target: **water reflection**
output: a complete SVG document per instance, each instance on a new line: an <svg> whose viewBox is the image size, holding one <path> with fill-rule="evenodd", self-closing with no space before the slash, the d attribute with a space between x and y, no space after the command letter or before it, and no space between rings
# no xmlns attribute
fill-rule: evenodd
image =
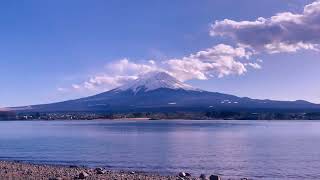
<svg viewBox="0 0 320 180"><path fill-rule="evenodd" d="M319 148L320 144L320 122L312 121L198 121L73 121L53 121L49 122L43 121L28 122L0 122L0 159L28 161L38 163L63 164L74 164L92 166L104 166L116 169L132 169L146 171L153 171L162 173L177 172L183 170L196 174L205 173L216 173L231 177L250 177L256 179L267 177L273 179L311 179L320 179L318 171L320 156Z"/></svg>

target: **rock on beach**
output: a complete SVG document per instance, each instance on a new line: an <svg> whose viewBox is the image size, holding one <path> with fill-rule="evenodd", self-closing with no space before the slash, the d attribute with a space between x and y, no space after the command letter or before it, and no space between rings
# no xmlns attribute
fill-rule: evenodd
<svg viewBox="0 0 320 180"><path fill-rule="evenodd" d="M155 174L147 173L133 172L135 173L122 171L121 172L115 171L106 171L105 169L101 168L98 170L106 173L97 173L98 168L87 168L75 166L65 166L43 165L35 165L26 163L14 162L0 161L0 179L3 180L65 180L72 180L76 179L95 180L129 180L133 179L148 180L176 180L178 176L167 176Z"/></svg>

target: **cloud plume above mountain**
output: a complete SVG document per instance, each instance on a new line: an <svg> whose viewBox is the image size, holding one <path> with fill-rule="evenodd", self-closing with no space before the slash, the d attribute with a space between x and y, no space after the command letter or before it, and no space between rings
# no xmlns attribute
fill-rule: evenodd
<svg viewBox="0 0 320 180"><path fill-rule="evenodd" d="M145 72L146 73L152 71L154 71L158 69L155 65L153 61L151 61L144 63L137 63L133 62L126 58L107 64L104 69L105 72L97 74L89 78L89 79L82 83L77 84L73 84L71 88L75 90L80 90L78 91L87 90L97 90L95 91L104 90L108 90L121 85L138 78L138 76L141 72Z"/></svg>
<svg viewBox="0 0 320 180"><path fill-rule="evenodd" d="M236 21L228 19L221 21L217 21L211 25L211 29L210 34L213 36L225 36L230 37L243 46L251 48L258 52L276 53L287 52L295 52L302 49L318 51L320 42L320 0L314 2L305 6L301 14L296 14L289 12L285 12L279 13L269 18L260 17L254 21Z"/></svg>
<svg viewBox="0 0 320 180"><path fill-rule="evenodd" d="M167 66L168 71L175 77L182 81L193 79L197 79L204 80L215 77L219 77L220 78L229 75L239 75L243 74L247 71L247 67L249 62L248 59L251 57L252 53L244 48L240 47L235 48L231 46L223 44L218 45L198 52L182 58L175 59L171 59L164 62ZM257 64L257 68L259 66L256 62L251 64Z"/></svg>
<svg viewBox="0 0 320 180"><path fill-rule="evenodd" d="M131 61L126 58L110 63L105 66L105 73L98 74L79 84L73 84L71 89L80 90L86 89L89 90L108 90L124 84L129 81L133 80L146 73L154 71L165 71L181 81L185 81L193 79L197 79L204 80L216 77L220 78L229 75L242 75L250 68L258 69L262 67L256 62L250 61L250 57L252 56L252 52L248 51L242 47L237 47L235 48L231 46L223 44L219 44L211 48L209 48L181 58L174 58L158 62L153 60L145 61L139 63Z"/></svg>

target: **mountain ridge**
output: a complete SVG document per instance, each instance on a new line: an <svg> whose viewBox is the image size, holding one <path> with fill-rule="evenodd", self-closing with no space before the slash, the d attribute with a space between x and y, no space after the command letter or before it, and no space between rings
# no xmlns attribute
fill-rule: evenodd
<svg viewBox="0 0 320 180"><path fill-rule="evenodd" d="M91 111L120 112L143 112L150 111L154 112L169 111L191 111L226 110L283 110L297 110L301 111L308 110L320 110L320 105L301 100L293 101L285 101L265 100L253 99L246 97L239 97L232 95L215 92L206 91L195 88L180 81L165 72L151 72L129 83L106 92L91 96L78 99L54 103L38 105L27 106L23 108L12 108L13 110L22 111L40 112L69 111Z"/></svg>
<svg viewBox="0 0 320 180"><path fill-rule="evenodd" d="M151 72L143 75L139 78L127 84L121 86L115 89L123 91L127 90L131 90L136 93L137 92L141 90L146 91L150 91L155 90L160 88L177 89L191 90L195 91L199 91L199 89L194 88L190 85L184 83L178 80L167 73L165 72L159 71L155 71L157 72Z"/></svg>

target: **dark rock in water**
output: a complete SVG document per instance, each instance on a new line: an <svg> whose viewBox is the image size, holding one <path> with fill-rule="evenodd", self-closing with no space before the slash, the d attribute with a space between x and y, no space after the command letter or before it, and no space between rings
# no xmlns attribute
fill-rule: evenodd
<svg viewBox="0 0 320 180"><path fill-rule="evenodd" d="M248 180L248 178L241 178L241 180Z"/></svg>
<svg viewBox="0 0 320 180"><path fill-rule="evenodd" d="M133 171L129 173L132 174L132 175L136 173Z"/></svg>
<svg viewBox="0 0 320 180"><path fill-rule="evenodd" d="M179 175L179 177L186 177L186 173L184 172L180 172Z"/></svg>
<svg viewBox="0 0 320 180"><path fill-rule="evenodd" d="M208 178L211 180L221 180L220 176L216 175L212 175Z"/></svg>
<svg viewBox="0 0 320 180"><path fill-rule="evenodd" d="M80 179L85 179L90 176L89 175L89 174L85 172L81 172L78 177Z"/></svg>
<svg viewBox="0 0 320 180"><path fill-rule="evenodd" d="M190 177L192 175L189 173L185 173L187 177Z"/></svg>
<svg viewBox="0 0 320 180"><path fill-rule="evenodd" d="M205 174L201 174L199 178L201 179L199 180L208 180L208 178Z"/></svg>

